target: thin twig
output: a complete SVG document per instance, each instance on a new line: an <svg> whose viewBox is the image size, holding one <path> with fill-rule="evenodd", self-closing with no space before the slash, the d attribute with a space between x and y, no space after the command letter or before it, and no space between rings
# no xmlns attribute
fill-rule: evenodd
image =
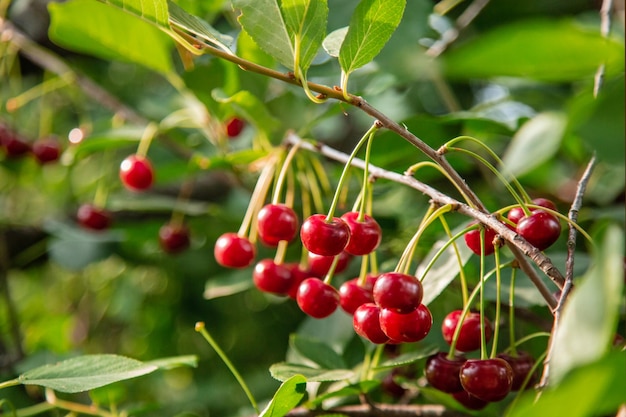
<svg viewBox="0 0 626 417"><path fill-rule="evenodd" d="M447 409L440 405L418 405L414 404L410 405L378 404L373 408L367 404L337 407L330 410L312 410L304 408L296 408L288 413L286 417L309 417L322 416L331 413L334 415L341 415L349 417L448 417L467 417L468 414L453 410Z"/></svg>
<svg viewBox="0 0 626 417"><path fill-rule="evenodd" d="M599 13L601 21L600 24L600 30L601 34L604 38L608 38L611 28L611 18L610 13L613 6L613 0L603 0L603 2ZM593 93L594 99L598 95L601 88L603 84L605 71L605 64L601 64L598 68L594 77L594 82Z"/></svg>

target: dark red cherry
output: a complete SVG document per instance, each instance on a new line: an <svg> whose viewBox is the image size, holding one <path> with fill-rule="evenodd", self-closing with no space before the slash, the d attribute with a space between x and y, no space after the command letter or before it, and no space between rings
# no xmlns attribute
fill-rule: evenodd
<svg viewBox="0 0 626 417"><path fill-rule="evenodd" d="M348 243L350 236L350 231L348 226L342 219L335 217L328 222L326 220L326 216L322 214L314 214L305 220L300 230L300 236L303 244L308 251L319 255L328 256L333 256L341 253Z"/></svg>
<svg viewBox="0 0 626 417"><path fill-rule="evenodd" d="M475 254L480 255L481 253L481 245L480 228L474 229L468 232L464 235L464 239L466 244ZM495 251L494 240L497 235L497 233L492 229L485 227L484 238L484 255L490 255Z"/></svg>
<svg viewBox="0 0 626 417"><path fill-rule="evenodd" d="M214 251L214 255L216 260L220 265L231 268L244 268L250 265L254 260L256 254L256 250L253 244L246 237L240 236L235 233L225 233L218 238L215 244Z"/></svg>
<svg viewBox="0 0 626 417"><path fill-rule="evenodd" d="M372 303L364 303L357 308L353 316L353 327L356 333L361 336L376 344L380 344L387 343L389 340L388 336L382 331L379 319L380 308L376 304Z"/></svg>
<svg viewBox="0 0 626 417"><path fill-rule="evenodd" d="M513 376L513 372L510 365L504 360L500 358L494 358L490 359L468 359L462 367L459 374L462 386L468 393L484 401L491 402L496 402L505 398L511 390Z"/></svg>
<svg viewBox="0 0 626 417"><path fill-rule="evenodd" d="M259 237L261 241L269 246L277 246L280 241L291 241L297 234L299 223L298 217L293 209L283 204L267 204L259 211L257 220Z"/></svg>
<svg viewBox="0 0 626 417"><path fill-rule="evenodd" d="M456 349L462 352L469 352L480 348L481 344L481 333L480 314L476 312L469 312L463 322L457 342ZM462 314L462 310L454 310L445 317L442 324L442 334L445 341L451 345L456 329ZM493 332L491 322L485 316L485 335L486 341L489 341Z"/></svg>
<svg viewBox="0 0 626 417"><path fill-rule="evenodd" d="M142 191L151 187L154 179L154 171L151 163L147 157L134 154L129 156L122 161L119 173L121 181L126 188L132 191Z"/></svg>
<svg viewBox="0 0 626 417"><path fill-rule="evenodd" d="M288 296L293 299L296 299L298 289L301 282L307 278L312 277L308 270L302 268L299 263L288 263L284 265L290 272L292 276L292 283L287 293Z"/></svg>
<svg viewBox="0 0 626 417"><path fill-rule="evenodd" d="M240 118L236 117L232 117L226 121L225 125L226 133L229 138L233 138L237 137L241 133L245 126L245 121Z"/></svg>
<svg viewBox="0 0 626 417"><path fill-rule="evenodd" d="M512 223L516 225L522 218L526 216L523 209L520 207L515 207L508 212L507 217ZM537 198L532 200L532 204L547 208L556 211L557 209L555 204L550 200L543 198ZM532 212L538 209L534 208L528 208Z"/></svg>
<svg viewBox="0 0 626 417"><path fill-rule="evenodd" d="M454 399L468 409L473 410L480 410L484 408L488 405L488 402L480 399L470 394L467 391L464 390L451 394Z"/></svg>
<svg viewBox="0 0 626 417"><path fill-rule="evenodd" d="M400 313L409 313L413 311L420 305L423 295L423 290L421 282L415 277L410 275L397 272L388 272L380 275L376 281L373 290L374 299L377 305L382 308L394 310Z"/></svg>
<svg viewBox="0 0 626 417"><path fill-rule="evenodd" d="M263 259L256 264L253 271L253 281L256 287L261 291L281 295L286 295L290 289L293 283L293 276L289 268L282 264L275 263L273 259Z"/></svg>
<svg viewBox="0 0 626 417"><path fill-rule="evenodd" d="M179 253L187 249L190 244L190 232L186 225L169 223L162 226L159 231L159 243L162 249L167 253L174 254Z"/></svg>
<svg viewBox="0 0 626 417"><path fill-rule="evenodd" d="M531 371L535 364L535 359L526 352L520 351L515 356L514 355L502 353L496 356L508 362L512 369L513 373L513 378L511 391L516 391L520 390L526 378ZM525 388L530 388L537 382L537 377L535 372L529 379L528 383L525 386Z"/></svg>
<svg viewBox="0 0 626 417"><path fill-rule="evenodd" d="M15 133L10 131L7 131L2 139L2 146L4 147L5 153L8 158L19 158L24 156L31 151L31 145L22 138Z"/></svg>
<svg viewBox="0 0 626 417"><path fill-rule="evenodd" d="M296 298L297 303L301 310L308 315L315 318L323 318L328 316L335 311L339 304L339 295L336 289L330 285L317 278L307 278L299 286Z"/></svg>
<svg viewBox="0 0 626 417"><path fill-rule="evenodd" d="M547 212L540 210L536 210L529 216L523 218L517 223L516 232L539 250L545 250L558 240L561 230L561 226L559 220L553 215Z"/></svg>
<svg viewBox="0 0 626 417"><path fill-rule="evenodd" d="M308 255L308 264L311 275L320 278L324 278L329 271L335 256L325 256L319 255L309 252ZM336 274L343 272L347 268L353 256L344 251L338 255L339 259L334 272Z"/></svg>
<svg viewBox="0 0 626 417"><path fill-rule="evenodd" d="M465 357L457 355L450 358L447 353L439 352L429 357L426 362L424 370L426 378L431 386L443 392L452 393L463 391L460 379L460 370L466 361Z"/></svg>
<svg viewBox="0 0 626 417"><path fill-rule="evenodd" d="M382 231L376 220L365 213L362 220L359 220L359 212L347 212L341 216L348 226L350 230L350 238L348 244L344 250L353 255L359 256L371 253L377 248L380 243L382 236Z"/></svg>
<svg viewBox="0 0 626 417"><path fill-rule="evenodd" d="M359 285L359 278L354 278L343 283L339 288L340 304L343 310L349 314L353 314L360 305L367 303L372 303L374 302L372 290L373 290L373 286L372 281L366 281L365 285Z"/></svg>
<svg viewBox="0 0 626 417"><path fill-rule="evenodd" d="M32 148L32 152L39 164L44 164L56 161L59 159L61 152L61 148L58 139L51 137L47 137L34 141Z"/></svg>
<svg viewBox="0 0 626 417"><path fill-rule="evenodd" d="M391 373L385 375L381 382L381 387L383 391L392 397L398 399L400 398L408 391L395 381L395 377L399 372L396 370L399 368L394 368Z"/></svg>
<svg viewBox="0 0 626 417"><path fill-rule="evenodd" d="M384 333L393 341L399 343L410 343L419 341L426 337L431 328L433 319L429 309L421 303L413 312L402 314L390 309L381 309L380 316L380 325Z"/></svg>
<svg viewBox="0 0 626 417"><path fill-rule="evenodd" d="M110 227L112 221L110 213L106 210L95 206L91 204L83 204L77 209L76 219L81 226L88 229L99 231L107 229Z"/></svg>

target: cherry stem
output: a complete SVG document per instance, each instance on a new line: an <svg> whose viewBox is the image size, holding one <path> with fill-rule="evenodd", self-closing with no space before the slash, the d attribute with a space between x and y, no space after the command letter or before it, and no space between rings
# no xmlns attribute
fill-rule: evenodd
<svg viewBox="0 0 626 417"><path fill-rule="evenodd" d="M139 142L138 149L137 147L136 155L145 158L146 156L152 140L157 133L159 129L158 124L154 122L150 122L146 127Z"/></svg>
<svg viewBox="0 0 626 417"><path fill-rule="evenodd" d="M425 279L428 273L438 259L445 251L450 245L454 245L456 248L455 241L457 240L469 231L475 228L477 226L472 226L462 230L449 238L448 240L435 254L424 269L422 273L422 281ZM465 280L464 273L462 280L463 280L465 284L465 292L467 292L467 286ZM464 305L468 303L465 296L464 299ZM460 266L462 267L462 263L460 260ZM443 219L443 217L440 218ZM463 268L460 269L463 270Z"/></svg>
<svg viewBox="0 0 626 417"><path fill-rule="evenodd" d="M484 227L480 227L480 267L479 278L480 276L479 291L480 322L481 332L481 342L480 357L482 360L487 359L486 352L487 346L485 330L484 303L484 270L485 256L484 251L485 231Z"/></svg>
<svg viewBox="0 0 626 417"><path fill-rule="evenodd" d="M368 254L361 256L361 264L359 276L357 283L358 286L363 287L366 285L369 260L369 254Z"/></svg>
<svg viewBox="0 0 626 417"><path fill-rule="evenodd" d="M272 203L277 204L279 203L283 185L288 171L292 161L299 148L300 144L296 143L291 148L287 154L283 162L282 166L275 184L274 192L272 198Z"/></svg>
<svg viewBox="0 0 626 417"><path fill-rule="evenodd" d="M465 274L464 265L459 249L455 241L463 234L458 234L457 236L453 236L450 228L444 216L440 216L439 218L442 225L446 233L449 238L449 243L447 243L443 246L447 247L451 244L454 251L457 262L459 266L459 275L461 283L462 297L464 307L467 303L468 295L468 289L467 282ZM437 258L443 253L441 249L436 255ZM432 267L432 263L429 264L429 268Z"/></svg>
<svg viewBox="0 0 626 417"><path fill-rule="evenodd" d="M512 356L517 357L517 352L515 340L515 317L514 319L515 313L514 303L515 297L515 283L517 268L511 268L511 278L509 288L509 329L510 349Z"/></svg>
<svg viewBox="0 0 626 417"><path fill-rule="evenodd" d="M252 220L264 201L267 194L273 173L275 169L275 160L274 155L270 155L270 159L263 169L258 179L250 199L250 201L238 233L239 236L245 236L249 228L251 230ZM250 233L250 240L253 244L256 240L256 236L252 233Z"/></svg>
<svg viewBox="0 0 626 417"><path fill-rule="evenodd" d="M326 284L330 285L340 258L341 257L341 253L336 255L335 255L332 262L328 272L327 273L323 281Z"/></svg>
<svg viewBox="0 0 626 417"><path fill-rule="evenodd" d="M105 151L105 152L102 158L102 165L100 169L100 176L94 197L93 202L94 206L101 208L105 207L108 195L108 191L107 184L101 179L104 175L105 169L108 168L110 159L110 153Z"/></svg>
<svg viewBox="0 0 626 417"><path fill-rule="evenodd" d="M289 244L289 241L285 240L281 240L278 244L275 256L274 257L274 263L278 265L284 264L283 263L286 255L286 251Z"/></svg>
<svg viewBox="0 0 626 417"><path fill-rule="evenodd" d="M330 223L333 219L336 208L338 204L340 194L343 187L346 181L347 173L350 167L351 167L352 161L362 146L366 141L369 141L372 136L380 127L380 125L377 120L368 130L359 141L353 150L344 166L343 170L338 182L333 199L326 218L326 221Z"/></svg>
<svg viewBox="0 0 626 417"><path fill-rule="evenodd" d="M407 176L413 176L420 169L424 167L430 167L434 168L447 178L450 182L457 190L461 195L470 207L474 207L472 200L468 197L463 188L459 186L445 170L439 165L431 161L422 161L411 166L403 173Z"/></svg>
<svg viewBox="0 0 626 417"><path fill-rule="evenodd" d="M494 330L492 344L491 358L495 358L497 353L499 332L500 328L500 319L501 307L500 303L501 297L501 273L500 254L499 245L494 245L494 254L496 273L496 298L495 307Z"/></svg>
<svg viewBox="0 0 626 417"><path fill-rule="evenodd" d="M368 256L370 259L370 270L372 274L377 275L379 270L378 265L376 251L372 251Z"/></svg>
<svg viewBox="0 0 626 417"><path fill-rule="evenodd" d="M367 375L366 375L368 380L374 379L375 370L374 372L374 370L379 363L381 358L384 351L384 344L376 345L376 349L375 349L368 367Z"/></svg>
<svg viewBox="0 0 626 417"><path fill-rule="evenodd" d="M213 348L220 358L225 364L236 379L240 386L242 388L255 411L258 415L259 411L257 403L247 385L240 374L234 366L233 364L224 352L206 329L204 322L197 322L195 326L195 330L200 333L209 344Z"/></svg>
<svg viewBox="0 0 626 417"><path fill-rule="evenodd" d="M362 195L361 202L357 219L358 222L363 222L365 217L365 211L367 203L367 198L370 194L369 191L371 187L369 180L369 165L371 150L371 146L376 131L372 131L369 136L367 141L365 159L364 157L365 165L363 170L363 174Z"/></svg>
<svg viewBox="0 0 626 417"><path fill-rule="evenodd" d="M539 366L544 360L548 352L544 352L538 357L526 376L519 389L516 395L509 406L509 410L514 410L515 406L524 392L526 387L534 374L537 370Z"/></svg>

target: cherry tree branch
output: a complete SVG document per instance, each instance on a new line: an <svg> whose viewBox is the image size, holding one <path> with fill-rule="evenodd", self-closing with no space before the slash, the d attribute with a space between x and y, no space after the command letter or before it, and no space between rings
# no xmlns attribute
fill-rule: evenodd
<svg viewBox="0 0 626 417"><path fill-rule="evenodd" d="M304 408L296 408L288 413L286 417L311 417L327 415L330 413L349 417L452 417L466 417L469 415L459 411L447 409L440 405L405 405L383 404L364 404L360 405L344 406L326 410L311 410Z"/></svg>

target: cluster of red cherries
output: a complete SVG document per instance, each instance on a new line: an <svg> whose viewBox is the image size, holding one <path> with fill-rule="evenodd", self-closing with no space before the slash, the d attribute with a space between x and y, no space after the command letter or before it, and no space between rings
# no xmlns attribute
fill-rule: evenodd
<svg viewBox="0 0 626 417"><path fill-rule="evenodd" d="M4 152L5 157L9 159L17 159L32 155L38 163L42 165L54 162L60 158L61 152L61 146L59 140L52 135L37 139L31 143L20 134L6 125L0 122L0 147Z"/></svg>
<svg viewBox="0 0 626 417"><path fill-rule="evenodd" d="M144 192L151 188L155 179L155 172L152 164L147 156L132 154L125 158L120 164L119 177L125 188L133 192ZM169 254L176 254L184 251L189 248L191 241L189 228L181 222L167 222L159 229L158 236L159 244L163 251ZM76 213L76 219L79 225L89 230L100 231L110 228L112 224L112 214L104 208L90 203L80 205ZM245 127L245 121L237 117L232 117L224 122L224 129L227 137L231 139L238 137Z"/></svg>

